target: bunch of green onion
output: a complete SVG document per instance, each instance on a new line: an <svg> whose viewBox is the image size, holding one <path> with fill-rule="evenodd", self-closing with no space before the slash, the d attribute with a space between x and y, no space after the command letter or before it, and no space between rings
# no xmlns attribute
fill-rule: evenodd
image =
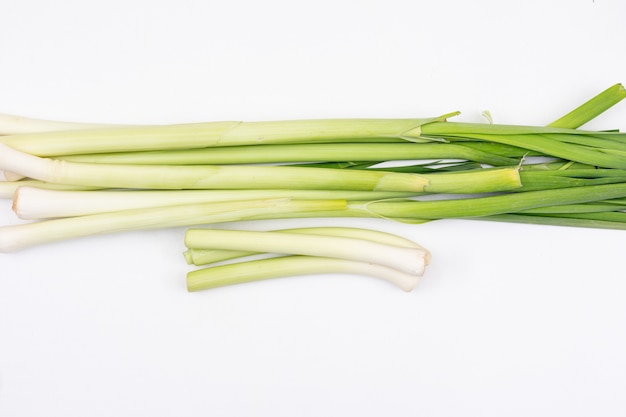
<svg viewBox="0 0 626 417"><path fill-rule="evenodd" d="M13 208L19 217L33 222L0 227L0 252L10 252L49 242L95 234L141 229L207 225L235 221L287 218L371 217L413 223L452 218L622 229L626 228L626 135L615 130L590 131L579 128L626 97L625 87L617 83L547 126L500 125L491 123L461 123L450 120L458 113L423 119L341 119L259 122L216 122L158 126L100 125L39 120L6 115L0 117L0 169L5 181L0 182L0 197L13 198ZM276 271L281 262L299 262L314 271L313 262L335 263L328 256L298 253L268 261ZM256 248L254 252L271 252L275 250ZM366 239L351 237L351 244ZM249 239L236 238L232 241L246 243ZM292 240L304 239L300 232Z"/></svg>

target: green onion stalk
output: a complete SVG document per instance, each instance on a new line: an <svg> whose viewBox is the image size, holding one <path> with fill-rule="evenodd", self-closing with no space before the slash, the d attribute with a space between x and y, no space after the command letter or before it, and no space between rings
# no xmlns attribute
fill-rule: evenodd
<svg viewBox="0 0 626 417"><path fill-rule="evenodd" d="M476 193L500 191L521 187L517 168L503 168L498 170L424 174L415 174L360 170L344 170L324 168L308 168L284 166L233 166L211 165L188 166L174 165L116 165L70 162L38 157L22 152L0 143L0 168L42 181L61 184L113 188L170 189L300 189L378 191L427 193Z"/></svg>
<svg viewBox="0 0 626 417"><path fill-rule="evenodd" d="M316 235L345 237L376 242L389 245L408 247L419 249L424 253L424 261L426 265L430 262L430 254L425 248L414 242L396 235L376 230L347 227L308 227L304 228L280 229L275 232L288 233L294 233L301 239L306 235ZM200 245L196 245L193 241L187 240L185 242L187 249L183 254L188 264L199 266L257 255L262 252L246 250L242 250L238 245L236 250L219 248L221 249L215 249L215 240L202 239ZM289 247L289 252L293 249ZM264 246L263 251L267 250Z"/></svg>

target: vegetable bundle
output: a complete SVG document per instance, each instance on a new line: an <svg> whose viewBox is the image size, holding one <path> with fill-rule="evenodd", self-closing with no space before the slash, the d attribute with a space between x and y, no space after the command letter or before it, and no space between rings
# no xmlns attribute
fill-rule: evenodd
<svg viewBox="0 0 626 417"><path fill-rule="evenodd" d="M426 119L350 119L256 122L220 122L157 126L96 125L47 121L0 115L0 168L6 180L0 183L0 197L13 198L13 208L19 217L36 222L0 227L0 251L9 252L48 242L94 234L140 229L204 225L245 220L317 217L372 217L412 223L451 218L626 229L626 134L611 130L589 131L578 128L626 97L626 89L617 83L548 126L525 126L453 122L454 113ZM363 262L367 260L344 259L342 264L332 257L304 252L266 261L265 269L299 274L308 271L342 270L349 262ZM300 233L268 232L266 236L296 241L322 241ZM231 252L241 241L241 251L248 251L249 237L232 238ZM351 237L345 244L352 246L366 239ZM335 236L331 230L330 242L348 238ZM213 286L192 284L189 289ZM283 253L285 249L266 249Z"/></svg>

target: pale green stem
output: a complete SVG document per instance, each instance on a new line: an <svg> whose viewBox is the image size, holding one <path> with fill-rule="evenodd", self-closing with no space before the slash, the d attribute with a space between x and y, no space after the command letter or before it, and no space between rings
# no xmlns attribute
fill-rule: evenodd
<svg viewBox="0 0 626 417"><path fill-rule="evenodd" d="M424 119L346 119L300 120L257 122L217 122L154 126L136 126L73 131L15 135L0 137L0 141L16 149L38 156L50 156L97 153L199 148L207 147L291 143L313 143L378 140L408 140L421 141L421 126L436 121L443 121L449 114L440 117Z"/></svg>
<svg viewBox="0 0 626 417"><path fill-rule="evenodd" d="M224 286L258 281L272 278L289 277L316 274L351 274L379 278L389 282L408 292L415 288L419 281L420 277L380 265L342 259L305 256L288 256L279 258L273 258L212 267L189 272L187 276L187 287L189 291L197 291Z"/></svg>
<svg viewBox="0 0 626 417"><path fill-rule="evenodd" d="M63 156L57 158L75 162L119 164L180 165L287 163L308 162L362 162L400 160L457 159L474 161L495 166L517 164L517 160L495 155L459 145L440 143L425 144L405 143L341 143L323 144L268 145L216 147L207 148L165 151L114 153Z"/></svg>
<svg viewBox="0 0 626 417"><path fill-rule="evenodd" d="M417 174L364 170L347 170L324 168L310 168L282 166L173 166L85 164L41 158L21 152L0 143L0 169L13 171L31 178L53 183L112 188L175 189L310 189L448 193L473 193L501 191L519 188L521 184L517 168L511 168L435 174Z"/></svg>
<svg viewBox="0 0 626 417"><path fill-rule="evenodd" d="M378 264L401 270L406 273L419 275L423 274L429 255L425 249L390 245L349 237L260 231L222 230L212 229L191 229L186 232L185 239L185 245L192 248L238 250L316 256L347 259L357 261Z"/></svg>
<svg viewBox="0 0 626 417"><path fill-rule="evenodd" d="M412 241L392 234L379 231L359 228L339 227L313 227L309 228L283 229L278 231L282 233L293 233L332 236L346 237L370 241L390 245L409 247L425 250L423 247ZM188 248L184 254L187 262L198 266L216 262L228 260L257 254L260 252L226 250ZM430 255L426 250L426 254L425 261L427 265L430 261Z"/></svg>
<svg viewBox="0 0 626 417"><path fill-rule="evenodd" d="M285 198L297 200L332 200L336 199L379 200L412 196L413 193L363 191L293 190L270 190L266 189L258 190L168 190L164 191L150 190L136 190L69 191L49 190L36 187L18 187L14 194L13 208L19 218L24 219L42 219L78 216L134 209L202 203Z"/></svg>
<svg viewBox="0 0 626 417"><path fill-rule="evenodd" d="M132 210L60 219L48 220L32 223L0 227L0 252L11 252L50 242L92 235L135 230L200 225L256 219L282 218L289 213L295 212L312 213L325 210L335 210L340 213L347 203L343 200L326 200L292 201L286 199L218 203L210 203Z"/></svg>
<svg viewBox="0 0 626 417"><path fill-rule="evenodd" d="M67 156L60 159L83 162L139 164L212 164L331 161L369 161L415 159L465 159L493 165L502 165L511 164L511 158L503 157L475 149L451 144L422 144L418 147L403 143L383 144L368 143L352 144L314 144L219 147L186 150L98 154ZM595 118L626 97L626 89L620 84L615 84L547 126L552 127L575 129ZM488 143L482 145L500 145Z"/></svg>

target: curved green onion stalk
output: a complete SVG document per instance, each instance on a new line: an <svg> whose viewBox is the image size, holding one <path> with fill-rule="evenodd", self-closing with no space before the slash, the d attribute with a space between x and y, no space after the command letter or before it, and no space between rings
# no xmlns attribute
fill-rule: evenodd
<svg viewBox="0 0 626 417"><path fill-rule="evenodd" d="M494 166L514 165L520 162L513 158L496 155L459 144L435 143L424 143L417 146L413 143L318 143L314 144L263 145L218 147L165 151L109 153L63 156L57 158L69 161L78 162L117 164L181 165L287 163L308 162L338 162L349 161L354 162L444 159L456 159L473 161Z"/></svg>
<svg viewBox="0 0 626 417"><path fill-rule="evenodd" d="M389 245L400 246L420 249L426 252L425 257L426 264L430 263L430 254L420 245L412 241L393 234L369 229L345 227L311 227L307 228L282 229L277 231L283 233L291 233L345 237L376 242ZM183 253L188 264L193 264L198 266L250 256L259 254L259 252L238 250L212 249L203 249L187 246L187 250Z"/></svg>
<svg viewBox="0 0 626 417"><path fill-rule="evenodd" d="M252 248L267 251L277 251L286 256L275 258L242 261L225 265L213 266L189 272L187 276L188 291L193 291L278 277L327 273L344 273L378 277L398 286L406 291L411 291L417 284L430 260L430 253L418 244L398 236L378 231L358 228L326 227L317 227L261 232L255 232L232 230L189 229L184 239L188 250L185 254L188 260L195 255L202 257L204 252L213 253L213 258L223 260L258 253L241 251ZM406 258L406 253L411 253L410 257ZM331 255L325 258L322 254Z"/></svg>
<svg viewBox="0 0 626 417"><path fill-rule="evenodd" d="M421 275L426 267L428 252L421 248L388 245L373 241L341 236L315 235L303 233L264 232L232 230L200 229L189 229L185 236L185 246L200 249L214 249L241 250L259 252L267 252L347 259L355 261L375 263L403 271L410 274Z"/></svg>
<svg viewBox="0 0 626 417"><path fill-rule="evenodd" d="M362 276L368 276L382 279L408 292L414 289L419 281L420 277L381 265L343 259L306 256L288 256L286 257L264 259L212 267L189 272L187 276L187 290L192 292L230 285L245 283L274 278L289 277L316 274L348 274Z"/></svg>

